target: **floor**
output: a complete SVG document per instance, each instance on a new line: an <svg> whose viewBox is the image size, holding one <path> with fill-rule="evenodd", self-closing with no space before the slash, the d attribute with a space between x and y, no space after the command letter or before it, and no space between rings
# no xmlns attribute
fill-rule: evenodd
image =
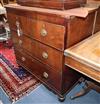
<svg viewBox="0 0 100 104"><path fill-rule="evenodd" d="M100 104L100 94L92 90L86 95L81 97L74 100L71 100L70 97L72 95L76 92L80 90L82 88L83 84L79 84L81 85L78 85L66 95L66 100L62 103L59 102L56 95L51 92L46 88L42 85L41 85L33 91L28 95L24 97L18 101L13 104ZM11 101L10 103L9 99L1 88L0 89L0 99L2 100L3 104L11 104Z"/></svg>

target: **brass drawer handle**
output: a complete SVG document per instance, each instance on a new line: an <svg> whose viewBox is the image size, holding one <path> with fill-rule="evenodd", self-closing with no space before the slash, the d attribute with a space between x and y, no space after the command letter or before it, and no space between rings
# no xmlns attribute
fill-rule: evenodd
<svg viewBox="0 0 100 104"><path fill-rule="evenodd" d="M18 29L20 26L20 25L19 21L16 21L16 25Z"/></svg>
<svg viewBox="0 0 100 104"><path fill-rule="evenodd" d="M20 45L24 42L22 40L19 40L19 45Z"/></svg>
<svg viewBox="0 0 100 104"><path fill-rule="evenodd" d="M21 59L23 62L26 61L25 57L22 57Z"/></svg>
<svg viewBox="0 0 100 104"><path fill-rule="evenodd" d="M18 21L16 21L17 32L18 36L24 35L23 34L23 32L20 26L20 22Z"/></svg>
<svg viewBox="0 0 100 104"><path fill-rule="evenodd" d="M46 29L42 29L41 32L41 36L45 37L45 35L46 37L48 33L47 33Z"/></svg>
<svg viewBox="0 0 100 104"><path fill-rule="evenodd" d="M43 75L43 77L47 79L49 77L48 73L44 72Z"/></svg>
<svg viewBox="0 0 100 104"><path fill-rule="evenodd" d="M48 59L48 55L45 51L44 53L43 51L42 56L44 59Z"/></svg>

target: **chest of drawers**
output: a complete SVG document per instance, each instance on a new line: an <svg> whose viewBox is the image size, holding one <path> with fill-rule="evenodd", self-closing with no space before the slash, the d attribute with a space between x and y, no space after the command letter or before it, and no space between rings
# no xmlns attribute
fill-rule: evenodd
<svg viewBox="0 0 100 104"><path fill-rule="evenodd" d="M33 6L40 7L49 8L56 9L60 9L64 10L65 9L69 9L82 6L86 3L86 0L17 0L17 4L18 3L25 6Z"/></svg>
<svg viewBox="0 0 100 104"><path fill-rule="evenodd" d="M6 6L8 18L9 23L12 34L12 39L14 44L16 57L19 64L29 71L49 88L56 92L61 99L65 99L64 98L65 93L69 91L77 82L80 77L80 75L76 72L63 64L65 59L64 55L64 50L69 47L78 42L91 35L93 31L95 14L96 14L96 10L92 10L86 18L77 17L73 16L65 15L64 12L58 11L55 14L54 10L41 9L32 7L28 7L16 5L10 5Z"/></svg>

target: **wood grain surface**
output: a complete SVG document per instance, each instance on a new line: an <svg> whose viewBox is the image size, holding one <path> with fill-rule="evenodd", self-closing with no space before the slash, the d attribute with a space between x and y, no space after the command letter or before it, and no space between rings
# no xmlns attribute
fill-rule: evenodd
<svg viewBox="0 0 100 104"><path fill-rule="evenodd" d="M32 6L41 7L46 8L57 9L61 9L61 10L74 8L82 6L84 6L82 5L86 3L86 0L17 0L17 3L21 4L19 5Z"/></svg>
<svg viewBox="0 0 100 104"><path fill-rule="evenodd" d="M65 64L66 64L80 72L86 74L87 76L91 76L90 74L92 73L92 78L94 79L93 77L97 77L98 75L98 79L96 79L94 80L99 80L100 83L100 32L99 32L95 34L81 42L77 44L66 50L65 49L65 53L64 53L66 57Z"/></svg>

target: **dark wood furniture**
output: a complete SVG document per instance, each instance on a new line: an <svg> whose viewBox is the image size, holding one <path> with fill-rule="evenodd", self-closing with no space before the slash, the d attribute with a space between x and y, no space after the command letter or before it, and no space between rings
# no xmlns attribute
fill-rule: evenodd
<svg viewBox="0 0 100 104"><path fill-rule="evenodd" d="M66 92L70 91L77 82L80 77L80 74L66 66L65 65L65 61L64 50L72 45L77 43L91 35L93 31L95 16L97 10L95 9L90 9L89 11L87 10L89 14L85 18L74 16L71 15L73 14L67 14L70 12L66 11L54 10L39 8L22 6L18 5L10 5L6 6L8 18L9 23L12 34L12 39L14 44L16 57L18 63L29 71L37 78L42 82L50 89L51 89L58 95L60 100L64 100Z"/></svg>
<svg viewBox="0 0 100 104"><path fill-rule="evenodd" d="M17 3L21 5L28 6L42 7L47 8L57 9L61 9L61 10L74 8L84 6L84 3L85 5L87 0L17 0Z"/></svg>

